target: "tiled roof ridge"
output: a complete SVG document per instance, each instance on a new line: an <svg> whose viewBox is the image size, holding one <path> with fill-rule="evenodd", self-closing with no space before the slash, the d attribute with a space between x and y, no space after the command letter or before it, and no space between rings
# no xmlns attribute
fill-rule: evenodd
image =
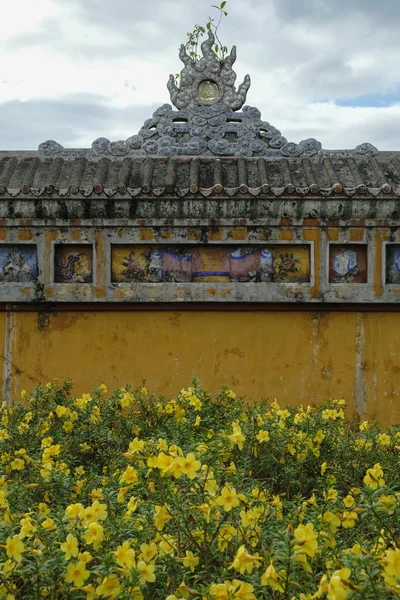
<svg viewBox="0 0 400 600"><path fill-rule="evenodd" d="M39 158L38 153L0 153L0 194L7 194L13 197L30 193L36 196L52 194L63 196L70 194L80 194L84 196L103 194L110 196L117 194L136 196L140 194L185 196L192 194L199 194L205 197L215 194L259 196L269 194L276 196L287 194L302 196L309 194L322 196L337 195L351 196L368 194L374 197L384 194L400 195L400 153L389 153L381 152L374 156L359 158L320 157L306 158L225 158L208 157L140 158L133 157L89 159L81 157L76 159L54 158Z"/></svg>

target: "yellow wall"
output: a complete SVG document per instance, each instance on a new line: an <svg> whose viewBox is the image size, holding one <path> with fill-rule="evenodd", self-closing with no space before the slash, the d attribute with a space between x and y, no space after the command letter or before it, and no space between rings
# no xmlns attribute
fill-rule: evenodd
<svg viewBox="0 0 400 600"><path fill-rule="evenodd" d="M60 312L49 317L33 312L14 312L9 317L9 347L11 363L11 398L18 398L22 388L30 390L36 384L59 378L74 378L76 392L81 393L103 382L111 389L129 383L138 386L144 378L151 391L169 396L188 384L193 375L200 378L202 385L214 392L224 384L250 399L263 397L276 398L281 403L313 403L328 397L343 397L349 402L352 416L371 419L378 417L384 424L400 422L399 376L400 372L400 313L302 312L181 311L84 312ZM4 360L4 349L6 313L0 313L0 343ZM1 385L4 386L4 369L1 369Z"/></svg>

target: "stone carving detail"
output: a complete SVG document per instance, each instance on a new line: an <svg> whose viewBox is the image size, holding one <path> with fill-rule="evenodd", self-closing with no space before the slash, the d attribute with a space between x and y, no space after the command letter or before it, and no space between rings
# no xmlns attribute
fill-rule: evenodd
<svg viewBox="0 0 400 600"><path fill-rule="evenodd" d="M378 150L370 144L364 143L351 150L323 150L320 142L312 138L302 141L298 144L287 141L276 128L261 119L261 113L256 107L243 106L250 84L250 77L246 75L242 84L235 89L236 73L231 69L236 59L235 45L224 61L219 61L212 49L215 40L213 33L209 30L208 39L201 44L203 57L195 62L187 53L185 47L181 46L179 55L184 65L181 74L179 88L171 74L167 85L172 102L178 110L174 110L168 103L155 110L152 118L147 120L138 133L124 140L114 142L102 137L94 141L90 149L66 149L55 141L49 140L39 145L39 153L45 156L78 157L89 158L107 156L116 158L126 156L216 156L261 157L265 156L290 157L334 156L345 157L373 156Z"/></svg>
<svg viewBox="0 0 400 600"><path fill-rule="evenodd" d="M243 105L246 99L247 92L250 86L250 78L248 74L236 92L234 85L237 77L232 67L236 59L236 47L234 46L224 61L219 61L212 48L216 40L210 29L207 38L201 45L203 57L195 62L187 53L184 44L180 48L179 57L185 65L180 76L180 88L176 85L174 76L170 75L167 86L170 93L171 101L178 109L187 108L193 100L199 100L206 105L220 102L233 110L239 110Z"/></svg>

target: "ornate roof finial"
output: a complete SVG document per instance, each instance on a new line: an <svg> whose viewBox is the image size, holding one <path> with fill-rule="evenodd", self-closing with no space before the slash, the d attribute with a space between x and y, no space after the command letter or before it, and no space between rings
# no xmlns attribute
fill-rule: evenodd
<svg viewBox="0 0 400 600"><path fill-rule="evenodd" d="M184 45L180 46L179 56L184 65L180 77L179 88L172 74L167 85L172 102L178 110L174 110L171 105L165 104L155 111L152 118L146 120L139 132L125 140L111 142L106 138L97 138L89 149L66 149L51 139L39 145L39 153L45 156L86 157L160 156L165 157L176 156L275 157L348 156L360 157L376 155L377 149L369 143L359 145L353 150L323 150L320 142L312 138L296 143L290 142L270 123L262 120L260 111L256 108L244 105L250 85L250 76L246 75L242 84L235 89L236 73L231 69L236 59L236 46L232 47L231 52L225 56L226 47L224 46L221 60L216 53L215 36L209 28L208 37L201 45L202 56L197 57L197 52L188 53Z"/></svg>
<svg viewBox="0 0 400 600"><path fill-rule="evenodd" d="M209 30L207 39L200 45L203 56L200 60L194 60L188 55L184 44L180 48L179 57L185 65L181 72L180 79L180 88L176 85L174 76L170 75L167 86L170 93L171 101L178 109L183 109L188 107L192 101L205 105L210 105L221 103L233 110L239 110L243 105L246 99L247 92L250 86L250 78L247 74L237 92L235 87L236 75L232 68L236 58L236 46L232 47L230 54L223 60L219 60L213 49L215 38L214 34Z"/></svg>

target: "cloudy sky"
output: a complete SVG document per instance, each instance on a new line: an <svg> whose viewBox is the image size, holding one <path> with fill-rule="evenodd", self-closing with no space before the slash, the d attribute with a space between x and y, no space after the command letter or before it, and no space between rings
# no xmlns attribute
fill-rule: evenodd
<svg viewBox="0 0 400 600"><path fill-rule="evenodd" d="M178 48L196 23L205 24L208 14L214 14L210 0L19 0L8 3L4 1L0 34L0 150L36 149L39 143L47 139L54 139L65 146L89 147L94 139L103 136L113 140L124 139L136 133L157 107L169 101L166 83L169 74L180 71ZM235 68L240 82L248 72L252 80L246 103L260 108L264 119L279 129L288 140L296 142L312 136L321 141L324 148L352 148L362 142L369 141L382 150L400 150L400 40L398 29L400 18L400 0L228 0L226 7L229 14L220 27L220 37L227 46L236 45L239 53Z"/></svg>

